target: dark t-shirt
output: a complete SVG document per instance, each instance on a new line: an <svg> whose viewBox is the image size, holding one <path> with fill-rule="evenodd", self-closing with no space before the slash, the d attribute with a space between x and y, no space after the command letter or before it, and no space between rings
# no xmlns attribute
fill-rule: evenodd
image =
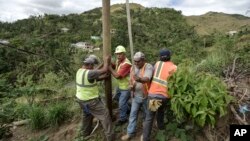
<svg viewBox="0 0 250 141"><path fill-rule="evenodd" d="M93 83L95 79L97 79L100 75L99 71L95 70L89 70L88 76L86 77L88 77L88 81L91 83Z"/></svg>

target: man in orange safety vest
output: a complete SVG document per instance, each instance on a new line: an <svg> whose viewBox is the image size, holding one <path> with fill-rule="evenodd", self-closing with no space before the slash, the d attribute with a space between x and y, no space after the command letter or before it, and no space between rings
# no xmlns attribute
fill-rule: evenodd
<svg viewBox="0 0 250 141"><path fill-rule="evenodd" d="M146 118L143 124L144 125L143 130L142 140L145 141L149 141L152 128L153 121L156 114L157 112L157 125L160 130L164 130L165 129L164 122L164 110L165 112L167 102L170 97L168 93L167 81L172 74L177 70L177 66L172 62L170 61L171 57L171 55L170 51L166 49L161 49L159 55L160 53L160 61L157 61L154 67L154 73L152 81L150 86L147 104L148 104L148 108L146 114Z"/></svg>

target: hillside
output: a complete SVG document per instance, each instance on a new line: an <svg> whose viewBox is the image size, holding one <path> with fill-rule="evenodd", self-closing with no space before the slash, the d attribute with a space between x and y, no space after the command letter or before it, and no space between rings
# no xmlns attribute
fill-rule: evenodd
<svg viewBox="0 0 250 141"><path fill-rule="evenodd" d="M229 31L237 31L244 30L244 28L248 27L249 30L250 24L250 17L246 17L242 15L233 14L229 14L213 12L209 12L205 14L198 16L187 16L185 17L187 21L188 24L194 26L198 34L203 35L208 35L217 31L218 32L225 33Z"/></svg>
<svg viewBox="0 0 250 141"><path fill-rule="evenodd" d="M172 100L168 104L168 108L165 112L166 128L164 132L158 132L157 126L153 126L152 139L156 140L219 141L229 139L228 129L230 124L241 124L250 123L250 117L243 118L243 114L238 112L241 105L249 105L250 97L250 61L250 52L249 48L250 44L249 18L239 15L229 15L218 13L212 13L201 16L184 17L181 12L168 8L146 8L136 4L131 4L131 11L132 31L134 47L134 52L141 51L145 53L147 62L154 64L158 59L159 49L166 48L171 50L172 55L171 60L178 65L178 72L168 82L169 92L172 96ZM82 64L83 59L91 52L71 46L73 44L87 42L101 49L92 53L102 58L102 18L101 8L96 8L80 14L73 14L60 16L44 14L44 16L32 17L11 23L0 23L0 128L0 140L14 141L18 140L23 141L85 141L81 135L80 126L81 110L75 100L75 73ZM128 36L126 11L124 3L111 6L111 56L115 58L114 50L117 45L124 45L127 51L127 56L131 61L130 54ZM227 36L223 34L213 34L212 25L219 26L217 31L225 32L231 29L231 21L235 27L247 26L247 28L234 36ZM100 125L94 134L89 137L89 141L100 141L103 137L103 130ZM118 141L121 136L126 133L127 124L114 128ZM137 132L135 140L139 140L142 130L142 118L139 118ZM14 126L15 121L26 121L27 126ZM224 26L220 23L223 16L230 26ZM194 25L202 27L203 32L196 32ZM117 106L114 101L113 114L117 116ZM211 34L206 40L208 44L205 44L202 35ZM100 82L101 94L104 87ZM205 19L210 26L205 26ZM100 39L92 39L93 35ZM68 29L67 32L61 29ZM111 84L115 87L115 82ZM234 115L239 115L236 119Z"/></svg>

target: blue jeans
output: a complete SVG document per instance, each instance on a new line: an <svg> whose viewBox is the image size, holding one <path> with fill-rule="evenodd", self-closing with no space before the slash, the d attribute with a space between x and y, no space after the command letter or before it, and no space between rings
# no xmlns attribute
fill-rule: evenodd
<svg viewBox="0 0 250 141"><path fill-rule="evenodd" d="M158 129L163 130L165 129L164 120L164 113L166 109L166 104L167 106L168 99L160 99L162 100L162 105L157 109L158 110L154 112L148 109L146 111L146 118L144 122L143 123L143 141L149 141L153 123L155 115L156 115L157 121L157 123ZM147 104L147 105L149 104L149 100L154 99L159 99L161 98L154 98L148 97Z"/></svg>
<svg viewBox="0 0 250 141"><path fill-rule="evenodd" d="M118 100L119 104L119 119L120 121L124 121L127 120L127 112L129 109L128 101L131 95L130 96L130 91L128 90L122 90L118 88L117 87L115 99Z"/></svg>
<svg viewBox="0 0 250 141"><path fill-rule="evenodd" d="M143 111L143 121L145 118L145 112L147 108L147 100L145 97L144 99L140 97L135 96L132 100L131 113L130 111L129 123L127 129L127 134L131 136L135 135L137 122L138 113L142 105Z"/></svg>

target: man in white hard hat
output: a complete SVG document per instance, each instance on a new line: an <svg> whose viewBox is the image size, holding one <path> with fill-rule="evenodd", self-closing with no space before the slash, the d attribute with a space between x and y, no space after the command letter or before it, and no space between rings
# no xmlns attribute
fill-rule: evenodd
<svg viewBox="0 0 250 141"><path fill-rule="evenodd" d="M128 120L128 116L127 114L129 111L128 101L130 97L129 79L129 75L131 67L131 63L126 57L126 51L124 47L120 45L118 47L117 45L115 52L117 59L115 65L115 71L110 65L109 69L112 75L116 78L118 83L118 87L116 91L116 97L119 103L119 119L116 124L117 126L121 125L127 122Z"/></svg>

